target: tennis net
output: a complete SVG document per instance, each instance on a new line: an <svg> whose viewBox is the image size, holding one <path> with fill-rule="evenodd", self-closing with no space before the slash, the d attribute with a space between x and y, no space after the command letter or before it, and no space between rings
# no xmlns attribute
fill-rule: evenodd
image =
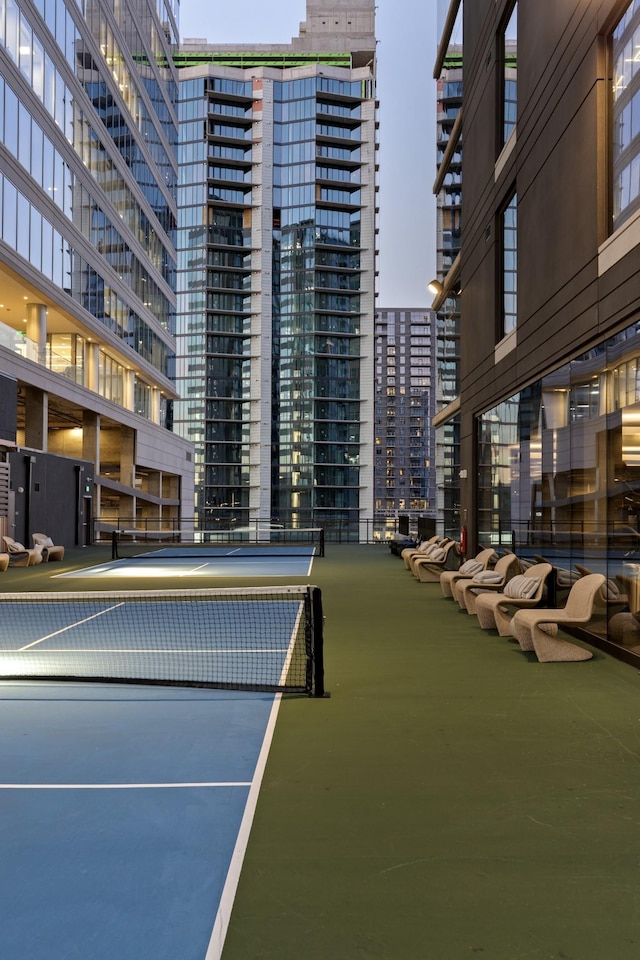
<svg viewBox="0 0 640 960"><path fill-rule="evenodd" d="M277 548L280 555L285 555L289 550L294 556L304 549L312 549L317 557L325 557L325 533L323 528L283 528L263 529L251 527L237 528L213 532L209 531L143 529L130 527L113 530L111 536L113 560L122 556L122 547L145 545L176 545L187 550L198 551L204 555L228 548L242 548L242 556L261 555L270 548Z"/></svg>
<svg viewBox="0 0 640 960"><path fill-rule="evenodd" d="M0 594L0 679L64 679L187 685L250 690L302 692L315 696L324 696L323 623L321 590L314 585L216 589Z"/></svg>

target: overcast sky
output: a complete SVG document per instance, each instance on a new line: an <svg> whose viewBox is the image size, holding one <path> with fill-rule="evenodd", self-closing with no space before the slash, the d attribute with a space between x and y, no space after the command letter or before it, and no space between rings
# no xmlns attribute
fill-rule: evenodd
<svg viewBox="0 0 640 960"><path fill-rule="evenodd" d="M435 275L435 203L431 190L435 175L435 108L436 86L432 76L438 38L436 20L437 0L378 0L376 11L376 34L378 41L378 98L380 102L380 213L379 308L429 306L432 298L426 291L426 285ZM202 38L211 43L286 43L299 34L299 24L306 18L306 0L181 0L180 25L182 38Z"/></svg>

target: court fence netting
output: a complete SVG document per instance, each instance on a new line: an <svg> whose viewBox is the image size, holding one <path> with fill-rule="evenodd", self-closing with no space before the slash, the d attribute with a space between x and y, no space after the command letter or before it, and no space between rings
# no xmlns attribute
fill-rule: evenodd
<svg viewBox="0 0 640 960"><path fill-rule="evenodd" d="M324 696L323 618L321 589L315 585L225 588L185 590L0 593L0 680L72 680L209 687L224 689L307 694L316 697Z"/></svg>

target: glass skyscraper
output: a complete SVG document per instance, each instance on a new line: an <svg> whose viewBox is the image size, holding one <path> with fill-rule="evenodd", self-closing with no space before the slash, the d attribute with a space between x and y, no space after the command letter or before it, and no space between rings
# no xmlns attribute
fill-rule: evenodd
<svg viewBox="0 0 640 960"><path fill-rule="evenodd" d="M92 483L84 492L94 500L95 515L132 524L166 525L193 511L193 465L190 444L171 433L171 405L174 398L177 138L177 72L172 55L178 44L176 0L127 0L116 5L98 0L37 0L33 3L5 0L0 5L0 374L12 403L0 433L0 460L7 463L17 447L29 450L31 464L52 456L93 463ZM25 492L8 476L9 493L16 492L15 510L9 497L4 522L28 512L18 497L55 492L47 483L44 478ZM58 505L48 511L58 518Z"/></svg>
<svg viewBox="0 0 640 960"><path fill-rule="evenodd" d="M323 2L308 0L306 21L291 45L221 48L199 40L185 40L179 53L180 111L178 214L178 256L177 387L181 397L174 410L175 429L196 446L196 512L201 530L227 529L266 520L292 526L338 527L353 539L363 538L373 514L374 325L376 240L376 126L374 4L368 0L332 3L330 17Z"/></svg>

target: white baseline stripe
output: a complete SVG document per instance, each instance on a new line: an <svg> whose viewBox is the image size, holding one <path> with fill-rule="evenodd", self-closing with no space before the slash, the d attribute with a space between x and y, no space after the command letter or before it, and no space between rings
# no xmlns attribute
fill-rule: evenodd
<svg viewBox="0 0 640 960"><path fill-rule="evenodd" d="M35 790L57 790L72 789L101 790L124 789L154 789L232 787L251 787L251 782L177 782L155 783L122 783L100 784L79 784L75 783L63 784L10 784L0 783L0 790L14 789Z"/></svg>
<svg viewBox="0 0 640 960"><path fill-rule="evenodd" d="M220 960L228 927L252 824L257 804L260 789L274 732L282 695L276 693L267 726L263 743L256 766L254 777L249 794L219 905L208 948L204 960Z"/></svg>

